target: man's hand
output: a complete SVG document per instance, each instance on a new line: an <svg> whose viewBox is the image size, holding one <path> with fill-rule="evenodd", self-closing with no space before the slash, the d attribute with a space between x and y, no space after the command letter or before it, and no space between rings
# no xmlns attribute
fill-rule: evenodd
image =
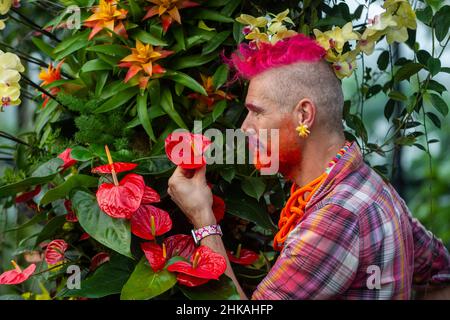
<svg viewBox="0 0 450 320"><path fill-rule="evenodd" d="M206 165L201 168L195 170L189 170L178 167L176 169L168 181L168 193L172 199L184 213L195 227L197 228L216 223L214 215L212 211L212 192L207 184L205 175L206 169Z"/></svg>

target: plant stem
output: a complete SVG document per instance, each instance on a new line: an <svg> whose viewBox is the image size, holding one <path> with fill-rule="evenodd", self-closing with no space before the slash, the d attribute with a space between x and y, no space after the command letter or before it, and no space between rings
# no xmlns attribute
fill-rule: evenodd
<svg viewBox="0 0 450 320"><path fill-rule="evenodd" d="M18 15L23 21L20 20L14 17L10 14L9 15L12 19L22 23L25 22L30 27L38 31L52 39L58 42L61 42L55 35L51 33L44 29L40 26L21 13L16 9L12 7L11 11Z"/></svg>

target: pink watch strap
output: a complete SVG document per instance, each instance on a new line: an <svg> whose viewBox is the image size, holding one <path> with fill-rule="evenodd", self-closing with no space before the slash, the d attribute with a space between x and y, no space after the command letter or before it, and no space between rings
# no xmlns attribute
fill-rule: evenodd
<svg viewBox="0 0 450 320"><path fill-rule="evenodd" d="M219 234L221 236L223 235L220 226L221 225L215 224L211 225L210 225L202 227L198 229L192 230L192 234L194 239L194 242L198 245L201 239L205 238L206 236Z"/></svg>

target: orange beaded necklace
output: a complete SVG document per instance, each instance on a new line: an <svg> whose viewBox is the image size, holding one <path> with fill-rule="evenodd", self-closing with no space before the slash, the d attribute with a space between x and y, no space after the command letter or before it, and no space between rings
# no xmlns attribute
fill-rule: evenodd
<svg viewBox="0 0 450 320"><path fill-rule="evenodd" d="M278 224L279 230L276 234L273 241L273 249L280 252L289 234L302 219L305 213L305 207L319 187L320 187L327 177L332 168L336 163L348 149L352 143L346 142L344 146L329 163L326 170L323 174L304 186L299 188L294 182L291 187L291 194L284 207L281 212Z"/></svg>

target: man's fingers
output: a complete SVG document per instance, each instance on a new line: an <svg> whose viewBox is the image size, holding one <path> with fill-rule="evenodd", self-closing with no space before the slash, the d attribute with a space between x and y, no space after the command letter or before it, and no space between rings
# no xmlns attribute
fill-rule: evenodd
<svg viewBox="0 0 450 320"><path fill-rule="evenodd" d="M194 175L193 178L194 179L197 181L201 181L199 182L206 180L206 165L205 165L196 170Z"/></svg>

